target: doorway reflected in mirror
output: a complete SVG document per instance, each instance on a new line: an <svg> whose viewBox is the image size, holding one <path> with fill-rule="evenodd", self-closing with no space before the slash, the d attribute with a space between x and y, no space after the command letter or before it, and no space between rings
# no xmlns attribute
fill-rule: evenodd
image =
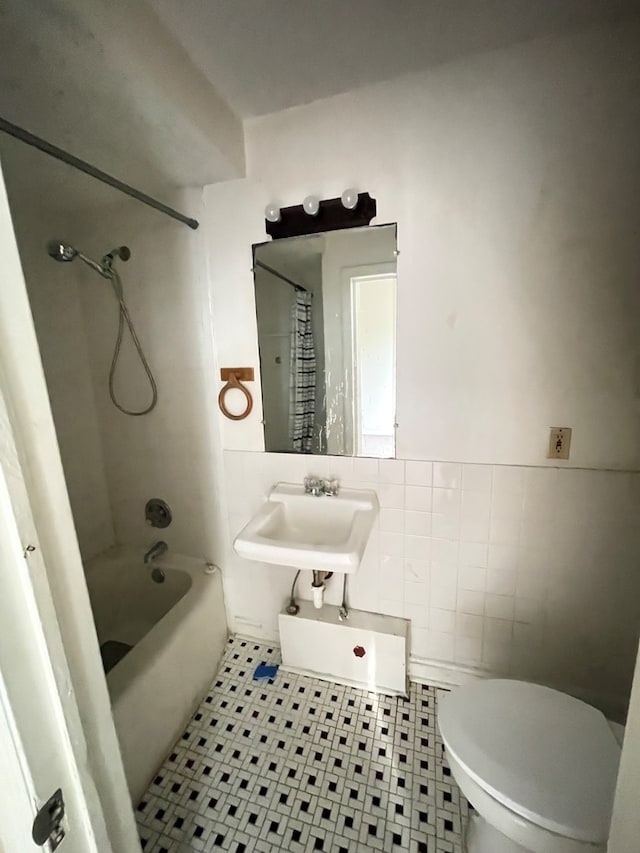
<svg viewBox="0 0 640 853"><path fill-rule="evenodd" d="M254 246L254 277L263 402L265 447L268 452L289 452L393 458L395 454L396 343L396 224L366 227L273 241Z"/></svg>

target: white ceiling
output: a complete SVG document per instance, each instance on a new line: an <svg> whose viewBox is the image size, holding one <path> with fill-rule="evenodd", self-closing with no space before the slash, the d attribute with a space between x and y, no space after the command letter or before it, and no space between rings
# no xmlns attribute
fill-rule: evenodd
<svg viewBox="0 0 640 853"><path fill-rule="evenodd" d="M147 192L162 195L162 188L213 183L244 175L244 145L242 117L268 113L442 63L469 54L552 33L582 28L614 18L624 11L638 11L637 0L145 0L0 0L0 115ZM0 133L0 154L12 198L34 200L50 209L82 209L117 200L118 194Z"/></svg>
<svg viewBox="0 0 640 853"><path fill-rule="evenodd" d="M208 78L239 115L246 117L269 113L437 65L473 53L504 47L524 40L588 26L615 18L622 11L638 10L637 0L147 0Z"/></svg>
<svg viewBox="0 0 640 853"><path fill-rule="evenodd" d="M240 176L244 173L244 138L242 123L145 3L117 0L0 0L0 115L107 172L152 194L173 186L201 185ZM0 133L0 151L11 199L34 199L54 209L58 199L61 206L87 207L118 200L120 194Z"/></svg>

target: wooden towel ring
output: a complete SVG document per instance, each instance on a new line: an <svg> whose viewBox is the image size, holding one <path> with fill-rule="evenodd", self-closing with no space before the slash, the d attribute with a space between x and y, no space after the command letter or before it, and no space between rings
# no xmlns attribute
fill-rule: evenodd
<svg viewBox="0 0 640 853"><path fill-rule="evenodd" d="M253 406L253 399L249 389L242 384L242 382L249 381L254 381L254 368L222 368L220 372L222 380L226 383L219 392L218 399L218 405L223 414L229 419L238 421L244 419L251 413ZM234 414L229 411L225 404L225 397L227 392L232 388L240 390L244 394L246 401L246 408L239 414Z"/></svg>

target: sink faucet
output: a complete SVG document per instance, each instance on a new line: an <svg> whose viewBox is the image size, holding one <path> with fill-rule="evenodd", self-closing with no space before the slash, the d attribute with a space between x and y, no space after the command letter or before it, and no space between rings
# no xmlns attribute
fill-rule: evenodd
<svg viewBox="0 0 640 853"><path fill-rule="evenodd" d="M336 479L327 480L310 476L304 478L305 493L318 497L323 495L330 496L337 496L339 492L339 481Z"/></svg>
<svg viewBox="0 0 640 853"><path fill-rule="evenodd" d="M320 496L323 494L322 485L322 480L315 477L309 476L304 478L304 485L306 494L310 494L314 496Z"/></svg>
<svg viewBox="0 0 640 853"><path fill-rule="evenodd" d="M144 555L144 563L149 564L154 559L161 556L168 551L168 544L164 541L161 540L154 543Z"/></svg>
<svg viewBox="0 0 640 853"><path fill-rule="evenodd" d="M337 496L340 488L338 479L335 478L327 480L323 480L322 483L323 494L329 496Z"/></svg>

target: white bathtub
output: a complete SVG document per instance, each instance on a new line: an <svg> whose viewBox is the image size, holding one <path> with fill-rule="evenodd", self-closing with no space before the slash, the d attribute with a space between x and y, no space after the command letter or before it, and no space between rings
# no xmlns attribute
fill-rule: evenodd
<svg viewBox="0 0 640 853"><path fill-rule="evenodd" d="M133 648L106 674L113 714L132 801L137 802L209 687L221 659L227 639L227 628L220 571L206 574L204 561L169 552L153 562L153 567L164 571L165 581L157 584L151 578L151 567L144 565L141 550L115 548L87 562L85 570L100 645L125 644Z"/></svg>

